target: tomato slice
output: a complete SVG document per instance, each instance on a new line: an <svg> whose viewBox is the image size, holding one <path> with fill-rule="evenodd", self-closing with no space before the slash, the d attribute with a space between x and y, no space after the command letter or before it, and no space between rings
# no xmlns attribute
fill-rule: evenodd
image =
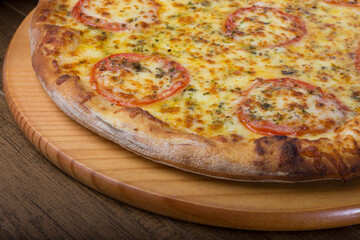
<svg viewBox="0 0 360 240"><path fill-rule="evenodd" d="M225 23L225 33L248 48L261 48L278 47L293 43L300 40L307 32L305 25L297 16L285 13L275 8L258 6L255 5L247 8L240 8L228 16Z"/></svg>
<svg viewBox="0 0 360 240"><path fill-rule="evenodd" d="M333 4L335 4L347 6L354 6L359 7L360 5L359 0L323 0L326 2Z"/></svg>
<svg viewBox="0 0 360 240"><path fill-rule="evenodd" d="M148 27L152 24L158 23L158 9L160 5L153 0L143 0L121 1L112 1L100 0L96 1L84 0L79 0L72 10L72 16L79 21L91 27L99 28L111 31L120 31L128 29L135 29L140 30ZM138 16L135 18L129 18L126 14L130 12L132 16ZM104 3L98 4L99 1Z"/></svg>
<svg viewBox="0 0 360 240"><path fill-rule="evenodd" d="M121 106L136 106L150 104L162 100L171 96L180 90L186 87L190 80L188 71L178 63L167 58L155 55L150 55L131 53L121 53L112 55L100 61L93 66L91 74L90 84L98 93L112 103Z"/></svg>
<svg viewBox="0 0 360 240"><path fill-rule="evenodd" d="M240 103L237 115L240 121L249 129L254 132L270 136L276 135L299 136L306 134L321 133L338 126L345 121L350 109L339 101L333 94L326 93L314 85L290 78L282 78L280 79L257 80L250 89L246 91L244 96Z"/></svg>

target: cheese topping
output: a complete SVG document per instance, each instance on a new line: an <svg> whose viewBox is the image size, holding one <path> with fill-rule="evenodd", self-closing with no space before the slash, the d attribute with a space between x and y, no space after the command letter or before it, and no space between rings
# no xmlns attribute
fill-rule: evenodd
<svg viewBox="0 0 360 240"><path fill-rule="evenodd" d="M324 0L327 2L337 4L351 5L356 6L356 5L359 6L358 0Z"/></svg>
<svg viewBox="0 0 360 240"><path fill-rule="evenodd" d="M240 104L240 117L249 127L249 128L266 135L284 135L299 136L309 132L316 133L327 131L344 123L348 109L334 98L333 96L325 93L320 89L308 84L293 79L285 78L283 79L261 80L254 83L254 85L243 98Z"/></svg>
<svg viewBox="0 0 360 240"><path fill-rule="evenodd" d="M97 91L111 102L121 106L133 106L152 103L163 99L170 96L180 89L184 87L188 84L189 80L188 72L181 66L175 62L159 56L152 55L134 54L125 53L113 55L97 63L93 68L91 81L94 87Z"/></svg>
<svg viewBox="0 0 360 240"><path fill-rule="evenodd" d="M293 111L283 110L289 103L274 102L273 112L258 108L262 115L272 117L279 113L289 117L297 115L309 122L316 122L332 119L337 123L322 133L307 133L300 137L312 138L333 137L336 126L356 116L360 111L360 76L355 64L358 45L357 39L360 39L360 8L346 5L341 6L324 1L313 0L301 1L279 0L264 0L260 2L249 0L155 0L159 5L156 15L158 22L147 27L145 31L114 31L101 28L90 27L74 18L71 13L78 0L61 0L57 10L49 19L54 23L63 25L82 32L80 42L75 49L59 52L57 56L58 64L62 71L76 73L84 87L92 91L90 77L93 66L101 60L118 53L131 53L163 56L180 64L189 72L190 84L182 91L156 102L140 106L157 118L169 124L180 131L195 133L208 137L236 134L250 140L264 135L249 130L237 117L239 105L247 89L252 87L256 78L272 79L289 77L321 88L324 93L333 94L341 103L349 108L346 115L338 109L333 101L326 101L326 111L320 111L312 101L320 101L322 97L309 95L307 99L299 100L298 104L302 105L306 103L312 115L308 117L298 106ZM108 6L104 11L110 13L109 22L121 22L136 18L144 20L144 16L149 16L145 6L148 1L106 1L94 0L85 11L89 14L101 16L100 6L107 2L114 4L115 8ZM224 31L225 24L229 16L240 9L252 8L258 6L270 9L278 9L264 12L260 10L246 12L253 21L241 23L245 17L242 13L236 18L235 25L243 28L243 32L251 34L242 40L243 36L231 36ZM156 66L146 66L151 72L137 72L133 68L128 71L135 73L134 84L139 84L141 78L150 79L158 87L165 88L156 77ZM294 16L306 26L306 34L298 23L294 25L290 18L281 16L278 11ZM301 39L289 44L274 47L268 44L297 38L303 32ZM119 83L111 83L111 72L101 74L105 85ZM140 89L135 97L139 98L148 95L151 91ZM285 102L286 93L285 89L275 90ZM130 92L136 89L127 81L123 88ZM129 11L120 12L118 16L114 16L121 6L130 7ZM260 21L263 26L262 34L253 35L253 30L260 28ZM258 44L263 43L265 47L252 49L250 42ZM288 96L291 103L297 103L297 98ZM107 109L117 109L104 101ZM139 10L132 7L139 5ZM126 72L125 79L130 79ZM297 89L304 94L305 90ZM117 117L110 114L109 118Z"/></svg>
<svg viewBox="0 0 360 240"><path fill-rule="evenodd" d="M87 0L80 0L72 11L73 15L81 21L90 26L102 28L117 31L129 28L135 29L146 28L151 24L157 23L157 11L158 5L152 0L125 0L121 1L107 0L99 0L95 1Z"/></svg>
<svg viewBox="0 0 360 240"><path fill-rule="evenodd" d="M227 33L246 47L250 48L258 48L279 46L287 44L299 39L306 33L306 29L303 23L296 17L292 15L286 14L274 8L255 6L248 8L241 8L229 16L226 22L225 28Z"/></svg>

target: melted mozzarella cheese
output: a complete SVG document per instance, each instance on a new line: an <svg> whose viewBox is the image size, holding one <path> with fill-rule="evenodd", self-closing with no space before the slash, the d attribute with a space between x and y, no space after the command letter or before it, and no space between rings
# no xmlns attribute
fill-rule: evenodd
<svg viewBox="0 0 360 240"><path fill-rule="evenodd" d="M258 48L283 44L296 38L305 32L297 26L294 27L295 22L291 15L286 15L273 8L259 7L254 8L244 8L234 13L234 20L231 24L235 41L238 41L246 47L251 47Z"/></svg>
<svg viewBox="0 0 360 240"><path fill-rule="evenodd" d="M145 58L144 60L132 65L126 66L120 66L116 69L111 71L99 71L99 74L97 75L97 79L102 85L114 90L114 93L124 93L133 95L136 99L140 99L151 96L156 96L159 92L163 92L171 88L173 85L172 83L174 78L176 78L179 73L172 75L165 72L164 67L165 63L160 61L154 61L153 59Z"/></svg>
<svg viewBox="0 0 360 240"><path fill-rule="evenodd" d="M310 83L334 95L352 110L344 121L351 118L360 112L359 104L360 100L353 93L360 90L360 75L354 67L355 51L358 47L356 39L360 39L360 8L349 7L336 5L317 0L300 1L280 0L264 0L260 2L248 0L235 1L231 0L156 0L160 5L158 16L159 23L151 26L145 31L108 32L101 29L91 29L72 18L70 13L77 0L63 0L58 4L64 6L52 18L54 22L62 22L57 20L58 16L66 18L64 25L84 32L81 39L82 43L74 51L61 53L58 60L60 67L72 62L73 67L72 71L77 71L84 86L90 89L89 80L90 70L95 63L111 54L124 53L160 54L176 61L189 70L191 81L186 89L167 99L142 107L156 117L168 123L179 130L197 133L208 137L220 135L238 134L248 139L257 138L261 136L244 127L235 114L245 90L249 88L257 78L268 79L287 77ZM254 5L268 6L295 16L305 23L307 32L300 41L285 46L252 50L245 47L224 32L224 24L228 16L240 8L246 8ZM107 9L114 21L125 21L129 19L143 17L144 8L135 9L133 3L142 1L123 1L116 2L117 9ZM252 39L256 42L271 42L275 39L269 32L275 32L287 39L295 37L282 29L289 25L270 12L264 20L271 22L271 26L265 35ZM312 108L313 113L318 119L334 118L335 120L343 117L340 112L325 113ZM308 138L331 137L334 133L333 129L318 135L304 135ZM101 17L93 4L88 13ZM122 6L130 7L129 11L117 13ZM280 110L282 97L276 101ZM307 103L311 107L311 100L319 100L310 98ZM95 38L106 38L100 41ZM248 24L246 29L252 27ZM277 30L277 26L283 26Z"/></svg>
<svg viewBox="0 0 360 240"><path fill-rule="evenodd" d="M251 90L250 93L244 98L242 108L251 121L267 121L274 125L283 125L296 128L304 126L315 132L324 132L343 124L347 112L341 109L341 105L331 97L322 92L310 90L303 86L301 87L297 86L287 87L282 86L281 83L265 82Z"/></svg>
<svg viewBox="0 0 360 240"><path fill-rule="evenodd" d="M121 23L128 24L133 27L137 27L138 24L142 23L151 23L155 22L156 18L156 8L157 8L152 0L124 0L120 1L110 0L93 0L89 1L85 1L81 11L86 15L94 17L98 19L103 19L109 22L116 22Z"/></svg>

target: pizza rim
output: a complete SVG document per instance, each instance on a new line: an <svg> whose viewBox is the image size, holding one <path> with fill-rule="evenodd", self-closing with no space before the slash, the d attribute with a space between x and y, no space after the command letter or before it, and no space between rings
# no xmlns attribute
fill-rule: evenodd
<svg viewBox="0 0 360 240"><path fill-rule="evenodd" d="M262 137L251 142L231 136L220 136L208 138L191 133L176 132L165 123L143 110L136 107L132 108L126 107L117 113L122 119L122 130L114 128L111 123L99 119L99 116L89 109L95 97L77 84L76 76L65 75L55 69L53 59L42 52L40 46L46 33L45 26L38 23L38 19L46 15L52 9L45 0L41 0L33 16L33 20L30 27L30 34L33 65L37 76L52 99L66 114L75 119L87 128L127 149L152 160L184 170L224 179L247 181L279 181L283 182L306 181L329 179L338 179L347 180L360 173L360 150L359 146L360 128L360 116L356 117L340 128L334 140L325 138L313 140L294 138L283 136ZM162 147L167 144L171 146L173 150L169 151ZM321 149L324 144L332 145L331 149ZM120 141L116 134L126 138L126 142ZM139 130L139 122L145 122ZM164 139L172 139L172 142L164 142ZM68 108L71 104L76 108ZM199 153L199 145L203 148ZM239 156L246 156L238 160ZM141 136L137 133L142 130ZM342 156L346 156L345 162Z"/></svg>

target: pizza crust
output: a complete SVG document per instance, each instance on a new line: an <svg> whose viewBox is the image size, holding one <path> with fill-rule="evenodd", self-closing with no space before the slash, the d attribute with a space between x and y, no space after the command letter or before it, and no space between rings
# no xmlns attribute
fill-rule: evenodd
<svg viewBox="0 0 360 240"><path fill-rule="evenodd" d="M220 136L213 138L209 138L191 133L181 132L171 128L168 124L156 118L146 111L138 107L120 107L115 111L103 104L100 96L85 90L79 83L77 76L64 74L56 66L56 60L52 55L48 55L43 50L44 37L49 30L57 27L46 24L46 13L52 10L45 0L41 0L35 13L30 28L30 35L32 58L34 70L50 97L64 113L95 133L116 143L124 148L151 160L191 172L224 179L247 181L282 181L286 182L319 180L328 179L339 179L346 180L360 174L360 150L358 146L360 138L360 118L357 117L347 123L339 129L334 139L323 138L315 140L302 139L283 136L264 137L250 141L239 136Z"/></svg>

